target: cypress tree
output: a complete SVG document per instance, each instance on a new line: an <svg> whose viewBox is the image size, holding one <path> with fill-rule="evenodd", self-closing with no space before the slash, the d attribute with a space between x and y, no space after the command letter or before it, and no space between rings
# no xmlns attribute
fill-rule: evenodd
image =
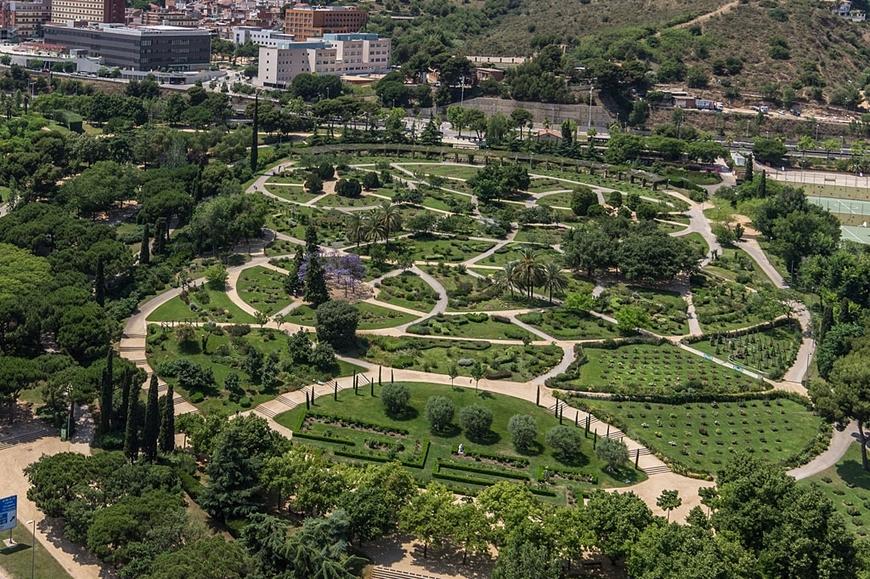
<svg viewBox="0 0 870 579"><path fill-rule="evenodd" d="M166 227L166 221L164 217L158 217L156 224L154 252L156 254L162 254L164 250L164 230Z"/></svg>
<svg viewBox="0 0 870 579"><path fill-rule="evenodd" d="M764 199L767 195L766 171L762 171L758 188L757 196Z"/></svg>
<svg viewBox="0 0 870 579"><path fill-rule="evenodd" d="M306 253L310 254L318 249L318 240L317 229L313 223L309 223L306 229L305 235L306 249Z"/></svg>
<svg viewBox="0 0 870 579"><path fill-rule="evenodd" d="M114 352L110 345L108 349L105 367L102 374L101 386L100 417L100 425L101 433L105 434L110 431L110 423L113 405L113 356Z"/></svg>
<svg viewBox="0 0 870 579"><path fill-rule="evenodd" d="M129 398L127 409L125 430L124 453L130 459L131 463L137 459L139 451L138 426L138 396L128 396Z"/></svg>
<svg viewBox="0 0 870 579"><path fill-rule="evenodd" d="M745 175L744 181L751 182L754 178L754 158L751 154L746 156Z"/></svg>
<svg viewBox="0 0 870 579"><path fill-rule="evenodd" d="M95 289L95 298L97 303L102 306L105 301L105 284L104 265L102 259L98 259L96 265L95 279L94 283Z"/></svg>
<svg viewBox="0 0 870 579"><path fill-rule="evenodd" d="M164 401L164 405L162 409L159 439L159 446L161 451L165 453L170 453L174 451L175 445L175 434L174 395L173 386L168 383L167 392Z"/></svg>
<svg viewBox="0 0 870 579"><path fill-rule="evenodd" d="M133 378L132 373L129 366L125 366L122 381L122 397L120 409L118 417L118 424L115 425L115 429L119 430L122 423L126 430L127 415L130 396L131 385Z"/></svg>
<svg viewBox="0 0 870 579"><path fill-rule="evenodd" d="M159 429L159 413L158 382L156 374L152 374L148 392L142 438L142 445L144 454L149 461L153 462L157 454L157 448Z"/></svg>
<svg viewBox="0 0 870 579"><path fill-rule="evenodd" d="M326 282L325 273L317 251L309 252L307 269L304 282L304 299L316 307L323 303L327 302L330 298Z"/></svg>
<svg viewBox="0 0 870 579"><path fill-rule="evenodd" d="M148 223L145 223L143 227L143 234L139 257L139 263L142 265L148 265L150 262L150 232Z"/></svg>
<svg viewBox="0 0 870 579"><path fill-rule="evenodd" d="M252 123L252 136L250 160L250 167L252 172L256 172L258 163L258 93L255 97L254 109Z"/></svg>

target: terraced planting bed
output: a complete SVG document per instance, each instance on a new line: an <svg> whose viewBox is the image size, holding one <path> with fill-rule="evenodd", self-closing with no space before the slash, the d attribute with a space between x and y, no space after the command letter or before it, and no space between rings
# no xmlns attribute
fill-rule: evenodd
<svg viewBox="0 0 870 579"><path fill-rule="evenodd" d="M272 315L290 304L292 300L284 288L285 280L287 276L268 268L258 266L246 269L241 274L236 287L240 297L248 304L268 315Z"/></svg>
<svg viewBox="0 0 870 579"><path fill-rule="evenodd" d="M525 243L510 243L495 251L493 254L482 260L475 262L475 265L501 266L513 261L518 261L522 256L523 251L532 250L540 261L562 263L562 257L560 253L547 246L541 246Z"/></svg>
<svg viewBox="0 0 870 579"><path fill-rule="evenodd" d="M479 341L447 340L405 337L365 336L360 345L361 355L369 362L387 367L425 371L447 375L452 364L456 364L460 376L471 376L471 369L476 361L484 366L487 378L524 382L544 373L557 364L562 358L562 350L555 345L539 346L501 345L495 346L489 342Z"/></svg>
<svg viewBox="0 0 870 579"><path fill-rule="evenodd" d="M597 418L614 425L667 461L690 473L714 474L737 453L748 452L770 461L793 467L806 461L826 448L829 438L830 426L800 403L790 399L752 400L741 402L716 402L673 404L570 398L570 404L589 409Z"/></svg>
<svg viewBox="0 0 870 579"><path fill-rule="evenodd" d="M396 255L407 255L417 261L453 262L453 263L465 261L491 248L495 243L485 241L471 240L464 240L453 238L406 239L390 242L390 252ZM371 245L358 248L350 250L361 255L369 255Z"/></svg>
<svg viewBox="0 0 870 579"><path fill-rule="evenodd" d="M620 336L614 324L588 314L572 312L559 307L520 315L516 318L525 323L529 324L555 338L565 340L581 340L614 338Z"/></svg>
<svg viewBox="0 0 870 579"><path fill-rule="evenodd" d="M439 384L407 383L410 392L409 411L399 418L386 415L379 395L382 387L375 384L373 397L369 385L361 385L358 392L351 389L340 392L336 401L331 395L320 397L309 411L302 405L275 417L278 423L293 430L295 442L325 449L337 460L372 463L400 460L421 483L435 478L458 493L472 495L499 481L525 482L541 500L566 503L566 490L578 497L593 488L622 486L643 480L644 473L627 467L614 476L603 469L604 464L594 455L591 436L582 440L579 458L570 464L560 461L544 442L546 432L560 423L550 412L524 400L496 394L480 395L472 389ZM522 455L514 449L507 427L510 418L518 414L530 415L537 423L539 434L535 451ZM493 413L491 432L482 439L470 439L458 425L459 409L473 404L482 405ZM426 418L425 408L427 400L434 395L448 398L456 408L453 426L442 433L433 433ZM461 444L464 453L457 453Z"/></svg>
<svg viewBox="0 0 870 579"><path fill-rule="evenodd" d="M774 293L754 292L739 284L713 278L712 276L696 276L692 281L693 301L699 321L705 332L714 332L741 328L772 320L788 311L788 307L776 299Z"/></svg>
<svg viewBox="0 0 870 579"><path fill-rule="evenodd" d="M794 362L801 343L800 327L795 320L774 328L740 335L713 335L708 339L692 343L692 347L720 358L763 373L773 379L779 379Z"/></svg>
<svg viewBox="0 0 870 579"><path fill-rule="evenodd" d="M204 330L193 328L193 340L181 343L175 329L150 326L147 339L147 358L151 366L160 377L173 384L178 392L204 412L234 412L241 409L253 407L282 393L318 381L362 371L359 367L339 361L334 368L322 369L290 359L287 334L269 329L250 330L246 335L230 336L231 329L220 329L219 333L208 337L206 349L202 349ZM275 384L263 385L260 373L268 356L275 356ZM240 390L235 397L224 385L229 374L238 374ZM251 362L251 350L257 353L258 363Z"/></svg>
<svg viewBox="0 0 870 579"><path fill-rule="evenodd" d="M358 330L370 330L388 328L405 324L415 320L416 316L399 311L364 302L359 302L354 304L359 313L359 321ZM315 327L315 310L306 304L292 309L285 318L287 323Z"/></svg>
<svg viewBox="0 0 870 579"><path fill-rule="evenodd" d="M647 288L619 283L607 287L598 300L601 306L595 308L603 313L613 314L624 306L631 306L638 307L645 311L649 319L641 327L663 335L684 335L690 333L687 318L687 305L680 295L671 291Z"/></svg>
<svg viewBox="0 0 870 579"><path fill-rule="evenodd" d="M672 395L680 393L696 393L719 394L761 391L770 388L767 384L683 350L668 343L656 344L642 343L612 347L578 346L579 350L575 361L566 372L551 380L551 386L560 389L632 395Z"/></svg>
<svg viewBox="0 0 870 579"><path fill-rule="evenodd" d="M256 319L231 301L226 292L211 289L203 285L199 289L187 292L182 296L176 296L159 307L147 317L147 322L198 321L228 322L237 323L254 323Z"/></svg>
<svg viewBox="0 0 870 579"><path fill-rule="evenodd" d="M436 305L438 298L437 292L416 274L407 271L398 275L385 278L379 282L378 300L387 303L423 312L429 312Z"/></svg>
<svg viewBox="0 0 870 579"><path fill-rule="evenodd" d="M523 242L534 243L547 246L551 246L561 244L565 235L566 229L558 227L540 227L524 225L519 228L514 238L514 242Z"/></svg>
<svg viewBox="0 0 870 579"><path fill-rule="evenodd" d="M842 458L835 465L820 473L804 480L799 484L807 485L816 484L833 503L836 509L844 519L847 530L863 537L867 537L870 532L870 472L863 470L860 447L858 443L853 443Z"/></svg>
<svg viewBox="0 0 870 579"><path fill-rule="evenodd" d="M495 315L469 313L469 314L435 316L414 324L407 329L409 333L421 335L449 336L463 338L502 339L539 341L539 337L516 325L512 324L509 318Z"/></svg>
<svg viewBox="0 0 870 579"><path fill-rule="evenodd" d="M705 270L716 274L728 280L758 288L767 285L771 285L770 281L755 261L741 249L733 248L723 248L719 257L708 265Z"/></svg>
<svg viewBox="0 0 870 579"><path fill-rule="evenodd" d="M273 200L270 204L266 220L267 227L297 239L304 239L306 229L309 223L313 222L317 223L318 238L320 243L326 245L342 245L346 243L348 215L335 210L327 210L304 206L284 204Z"/></svg>

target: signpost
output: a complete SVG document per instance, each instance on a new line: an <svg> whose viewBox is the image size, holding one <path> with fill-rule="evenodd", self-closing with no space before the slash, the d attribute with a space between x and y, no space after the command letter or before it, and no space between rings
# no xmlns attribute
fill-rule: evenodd
<svg viewBox="0 0 870 579"><path fill-rule="evenodd" d="M7 547L14 544L12 537L12 530L17 526L17 495L13 495L5 498L0 498L0 531L5 530L10 530L9 539L5 541Z"/></svg>

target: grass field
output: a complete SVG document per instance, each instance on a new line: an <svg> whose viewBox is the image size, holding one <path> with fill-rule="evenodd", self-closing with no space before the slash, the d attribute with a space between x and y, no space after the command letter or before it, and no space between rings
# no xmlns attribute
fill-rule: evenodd
<svg viewBox="0 0 870 579"><path fill-rule="evenodd" d="M510 243L495 251L493 254L482 260L475 263L478 265L502 266L512 261L518 261L521 257L523 251L532 250L538 259L544 262L550 262L561 263L562 259L561 254L554 250L546 246L540 246L524 243Z"/></svg>
<svg viewBox="0 0 870 579"><path fill-rule="evenodd" d="M759 288L765 285L770 285L770 281L755 261L740 248L723 248L719 257L704 269L729 280Z"/></svg>
<svg viewBox="0 0 870 579"><path fill-rule="evenodd" d="M767 389L767 385L733 370L706 360L672 345L666 343L661 345L647 344L623 345L615 348L593 347L583 347L574 364L563 374L556 378L554 386L562 389L642 395L668 395L685 392L698 392L719 394L755 391Z"/></svg>
<svg viewBox="0 0 870 579"><path fill-rule="evenodd" d="M438 164L428 165L424 167L415 166L415 163L400 163L401 166L413 172L425 175L436 175L442 177L456 179L467 180L473 177L480 169L476 167L448 164Z"/></svg>
<svg viewBox="0 0 870 579"><path fill-rule="evenodd" d="M571 340L600 339L618 337L618 333L615 325L594 316L572 312L559 308L537 311L518 316L519 320L529 324L551 336L558 339Z"/></svg>
<svg viewBox="0 0 870 579"><path fill-rule="evenodd" d="M562 357L562 350L554 345L543 346L497 345L481 341L448 340L405 337L366 336L361 345L361 354L367 361L388 367L426 371L447 375L451 365L456 363L459 376L471 376L471 368L476 360L484 367L487 378L525 382L544 373L558 363Z"/></svg>
<svg viewBox="0 0 870 579"><path fill-rule="evenodd" d="M768 321L786 313L787 307L766 293L752 292L742 285L717 279L710 276L696 276L692 281L693 301L699 321L705 332L723 331L741 328Z"/></svg>
<svg viewBox="0 0 870 579"><path fill-rule="evenodd" d="M31 529L20 522L12 531L12 538L18 543L12 548L0 549L0 574L6 573L10 579L28 579L32 577L39 579L71 579L71 577L61 565L48 553L43 544L37 541L35 554L32 549L32 540ZM5 540L10 534L5 530L2 534ZM32 576L31 569L35 572Z"/></svg>
<svg viewBox="0 0 870 579"><path fill-rule="evenodd" d="M291 299L284 288L285 280L287 276L268 268L257 266L243 271L240 276L237 289L240 297L247 303L262 312L271 315L279 311L291 303Z"/></svg>
<svg viewBox="0 0 870 579"><path fill-rule="evenodd" d="M800 482L805 485L816 484L833 503L836 509L843 516L847 530L865 538L870 532L870 472L863 470L860 447L859 443L853 443L842 458L833 467Z"/></svg>
<svg viewBox="0 0 870 579"><path fill-rule="evenodd" d="M800 327L795 322L766 330L738 336L716 336L691 344L694 348L739 365L761 372L774 379L779 379L793 363L801 343Z"/></svg>
<svg viewBox="0 0 870 579"><path fill-rule="evenodd" d="M399 275L383 279L380 283L378 297L379 301L423 312L428 312L437 304L438 294L425 281L418 276L410 272L404 272Z"/></svg>
<svg viewBox="0 0 870 579"><path fill-rule="evenodd" d="M354 304L359 313L359 321L358 330L370 330L387 328L402 325L413 321L417 318L410 314L364 302L358 302ZM307 305L302 305L291 310L285 319L288 323L306 326L314 327L316 318L314 309Z"/></svg>
<svg viewBox="0 0 870 579"><path fill-rule="evenodd" d="M302 186L282 185L271 184L267 183L264 189L268 192L290 202L301 204L307 203L318 196L306 192Z"/></svg>
<svg viewBox="0 0 870 579"><path fill-rule="evenodd" d="M555 179L544 177L540 177L531 179L530 184L526 191L533 193L537 193L562 190L571 189L570 184Z"/></svg>
<svg viewBox="0 0 870 579"><path fill-rule="evenodd" d="M213 290L204 286L199 289L188 294L190 304L184 302L180 297L176 296L159 307L146 319L150 322L187 321L207 321L241 323L255 323L255 318L234 304L225 292Z"/></svg>
<svg viewBox="0 0 870 579"><path fill-rule="evenodd" d="M487 241L431 238L423 239L405 239L390 242L390 251L396 255L405 254L417 261L451 262L453 263L465 261L491 248L494 244ZM371 246L365 246L357 249L355 247L352 251L361 255L368 255Z"/></svg>
<svg viewBox="0 0 870 579"><path fill-rule="evenodd" d="M512 296L510 293L503 294L495 288L489 280L475 277L454 267L423 266L424 271L432 275L445 287L449 297L448 306L451 311L495 311L526 307L539 307L546 304L540 300L533 300L531 304L524 298L518 294ZM494 270L481 270L483 276L492 274Z"/></svg>
<svg viewBox="0 0 870 579"><path fill-rule="evenodd" d="M432 317L412 325L407 329L410 333L422 335L435 335L465 338L528 340L534 341L540 339L526 330L511 323L508 318L483 314L463 314L458 315L444 315Z"/></svg>
<svg viewBox="0 0 870 579"><path fill-rule="evenodd" d="M582 440L580 458L570 464L561 463L544 443L545 432L560 423L550 412L533 404L513 397L476 392L472 389L422 383L409 383L411 410L399 419L386 415L379 395L381 387L376 385L374 398L366 386L356 394L350 389L339 393L337 402L330 396L320 397L310 413L302 406L277 416L276 421L294 431L326 437L325 441L297 437L303 443L357 456L337 459L380 462L398 454L398 458L418 462L408 469L421 481L439 478L456 492L472 494L500 480L526 481L533 484L543 498L563 502L565 489L570 487L576 496L596 486L613 487L644 480L643 473L625 467L615 477L603 469L603 465L594 453L591 438ZM482 440L470 440L458 425L459 409L477 403L493 413L492 431ZM519 454L513 446L506 426L511 417L520 414L532 416L538 427L537 449L527 454ZM454 426L442 434L433 434L425 417L426 402L432 396L442 396L451 400L455 408ZM369 424L393 430L390 436L373 432ZM458 445L463 445L464 455L457 454ZM332 417L350 419L337 423ZM570 480L571 476L589 481ZM325 421L317 415L330 417Z"/></svg>
<svg viewBox="0 0 870 579"><path fill-rule="evenodd" d="M533 243L550 246L554 245L561 244L565 235L566 229L558 227L537 227L528 225L524 225L519 228L514 238L514 242L524 242Z"/></svg>
<svg viewBox="0 0 870 579"><path fill-rule="evenodd" d="M687 317L687 305L680 295L669 291L646 288L618 283L610 286L602 293L598 300L604 305L598 309L604 313L612 314L625 306L632 306L641 308L647 313L648 321L641 327L665 335L683 335L689 332Z"/></svg>
<svg viewBox="0 0 870 579"><path fill-rule="evenodd" d="M824 440L828 428L822 420L797 402L787 399L764 401L670 404L583 399L594 415L604 421L615 425L657 454L694 472L703 473L714 473L737 452L748 452L773 462L787 464L816 442L820 435Z"/></svg>
<svg viewBox="0 0 870 579"><path fill-rule="evenodd" d="M327 210L311 207L287 204L272 200L269 204L269 209L266 220L266 226L277 231L298 239L304 239L307 225L314 221L317 225L320 244L331 245L343 245L346 241L348 215L335 210Z"/></svg>

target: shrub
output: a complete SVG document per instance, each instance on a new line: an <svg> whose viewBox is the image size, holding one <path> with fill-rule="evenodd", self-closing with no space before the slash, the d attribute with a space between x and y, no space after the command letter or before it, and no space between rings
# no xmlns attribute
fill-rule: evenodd
<svg viewBox="0 0 870 579"><path fill-rule="evenodd" d="M453 402L448 398L441 396L433 396L428 399L426 406L426 415L432 430L436 432L444 432L450 425L453 419L455 410Z"/></svg>
<svg viewBox="0 0 870 579"><path fill-rule="evenodd" d="M215 290L225 290L228 274L226 267L219 263L210 267L206 270L205 275L209 287Z"/></svg>
<svg viewBox="0 0 870 579"><path fill-rule="evenodd" d="M318 340L326 342L338 349L353 345L356 337L356 331L359 321L359 314L357 309L348 302L341 300L330 300L318 306L315 315L315 321Z"/></svg>
<svg viewBox="0 0 870 579"><path fill-rule="evenodd" d="M510 433L514 447L520 452L529 452L534 446L538 433L537 424L533 417L526 415L515 415L509 420L508 429Z"/></svg>
<svg viewBox="0 0 870 579"><path fill-rule="evenodd" d="M553 449L555 458L563 462L569 464L577 463L582 456L581 450L583 438L578 429L566 426L555 426L548 431L546 437L546 443Z"/></svg>
<svg viewBox="0 0 870 579"><path fill-rule="evenodd" d="M596 455L602 460L607 463L607 469L615 473L621 465L625 464L629 460L629 456L627 446L622 440L618 440L607 438L603 438L598 443L595 450Z"/></svg>
<svg viewBox="0 0 870 579"><path fill-rule="evenodd" d="M398 383L390 383L383 386L381 397L387 416L396 417L401 416L407 412L410 399L410 390L406 385Z"/></svg>
<svg viewBox="0 0 870 579"><path fill-rule="evenodd" d="M469 439L476 440L481 440L489 433L492 423L493 418L492 413L489 409L480 405L474 404L469 406L462 408L460 412L460 423Z"/></svg>

